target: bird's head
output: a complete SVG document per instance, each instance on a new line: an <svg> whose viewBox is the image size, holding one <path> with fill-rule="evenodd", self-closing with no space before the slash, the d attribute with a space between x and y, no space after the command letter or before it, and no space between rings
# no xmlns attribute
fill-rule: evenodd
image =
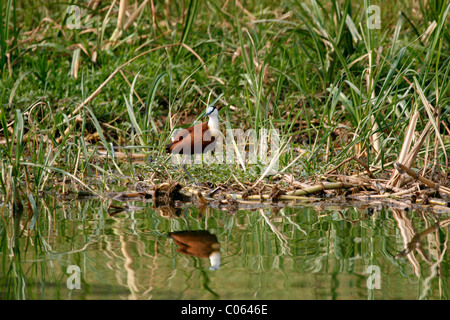
<svg viewBox="0 0 450 320"><path fill-rule="evenodd" d="M218 115L218 111L216 107L212 106L211 106L209 107L208 107L206 111L205 116L209 116Z"/></svg>

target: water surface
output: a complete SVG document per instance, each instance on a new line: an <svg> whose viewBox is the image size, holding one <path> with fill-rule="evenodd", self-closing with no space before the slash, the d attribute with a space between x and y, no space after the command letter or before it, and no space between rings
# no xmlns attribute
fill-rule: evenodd
<svg viewBox="0 0 450 320"><path fill-rule="evenodd" d="M316 206L265 207L254 210L225 210L192 207L176 208L168 207L156 208L150 203L128 202L132 209L113 214L108 208L109 204L94 200L63 202L52 200L38 206L39 212L28 216L24 212L20 218L5 217L1 224L0 299L121 299L168 299L172 300L189 299L363 299L449 299L448 217L431 211L395 209L381 206L350 207ZM208 249L220 254L220 266L211 267ZM180 235L178 239L168 236L170 232Z"/></svg>

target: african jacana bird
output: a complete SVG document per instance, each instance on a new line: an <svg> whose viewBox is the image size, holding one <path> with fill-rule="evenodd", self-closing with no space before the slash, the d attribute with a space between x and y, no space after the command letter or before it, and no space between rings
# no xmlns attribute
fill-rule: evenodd
<svg viewBox="0 0 450 320"><path fill-rule="evenodd" d="M211 266L210 265L210 270L218 270L220 267L220 259L221 261L220 249L221 245L218 241L217 236L205 230L195 230L191 231L185 231L169 232L168 237L172 238L179 248L177 250L178 252L189 255L202 258L209 258Z"/></svg>
<svg viewBox="0 0 450 320"><path fill-rule="evenodd" d="M219 126L218 110L213 106L209 106L206 111L205 116L209 117L208 121L194 125L186 129L181 130L174 138L172 142L166 145L166 152L174 154L184 154L182 155L191 154L189 155L196 154L205 153L211 150L213 150L217 141L216 139L221 134ZM192 177L187 170L185 164L181 165L191 180L194 181Z"/></svg>

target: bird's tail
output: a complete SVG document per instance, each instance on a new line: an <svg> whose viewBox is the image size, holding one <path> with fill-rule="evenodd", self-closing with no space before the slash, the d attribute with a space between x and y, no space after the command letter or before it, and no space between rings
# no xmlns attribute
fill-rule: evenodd
<svg viewBox="0 0 450 320"><path fill-rule="evenodd" d="M166 153L170 153L171 151L172 143L168 144L165 146L165 149Z"/></svg>

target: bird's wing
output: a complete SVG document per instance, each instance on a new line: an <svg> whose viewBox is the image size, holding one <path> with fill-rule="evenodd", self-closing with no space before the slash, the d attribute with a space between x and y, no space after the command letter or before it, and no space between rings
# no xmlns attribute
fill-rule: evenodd
<svg viewBox="0 0 450 320"><path fill-rule="evenodd" d="M174 143L178 142L184 138L191 133L194 129L195 125L187 128L184 128L177 133L173 139L172 143Z"/></svg>
<svg viewBox="0 0 450 320"><path fill-rule="evenodd" d="M203 138L203 132L207 130L208 128L207 122L203 122L182 130L177 134L172 142L166 146L166 151L169 152L188 154L196 153L195 146L194 148L195 137L197 134L202 136L202 141L200 147L203 152L204 147L215 140L209 136L211 135L205 134Z"/></svg>

